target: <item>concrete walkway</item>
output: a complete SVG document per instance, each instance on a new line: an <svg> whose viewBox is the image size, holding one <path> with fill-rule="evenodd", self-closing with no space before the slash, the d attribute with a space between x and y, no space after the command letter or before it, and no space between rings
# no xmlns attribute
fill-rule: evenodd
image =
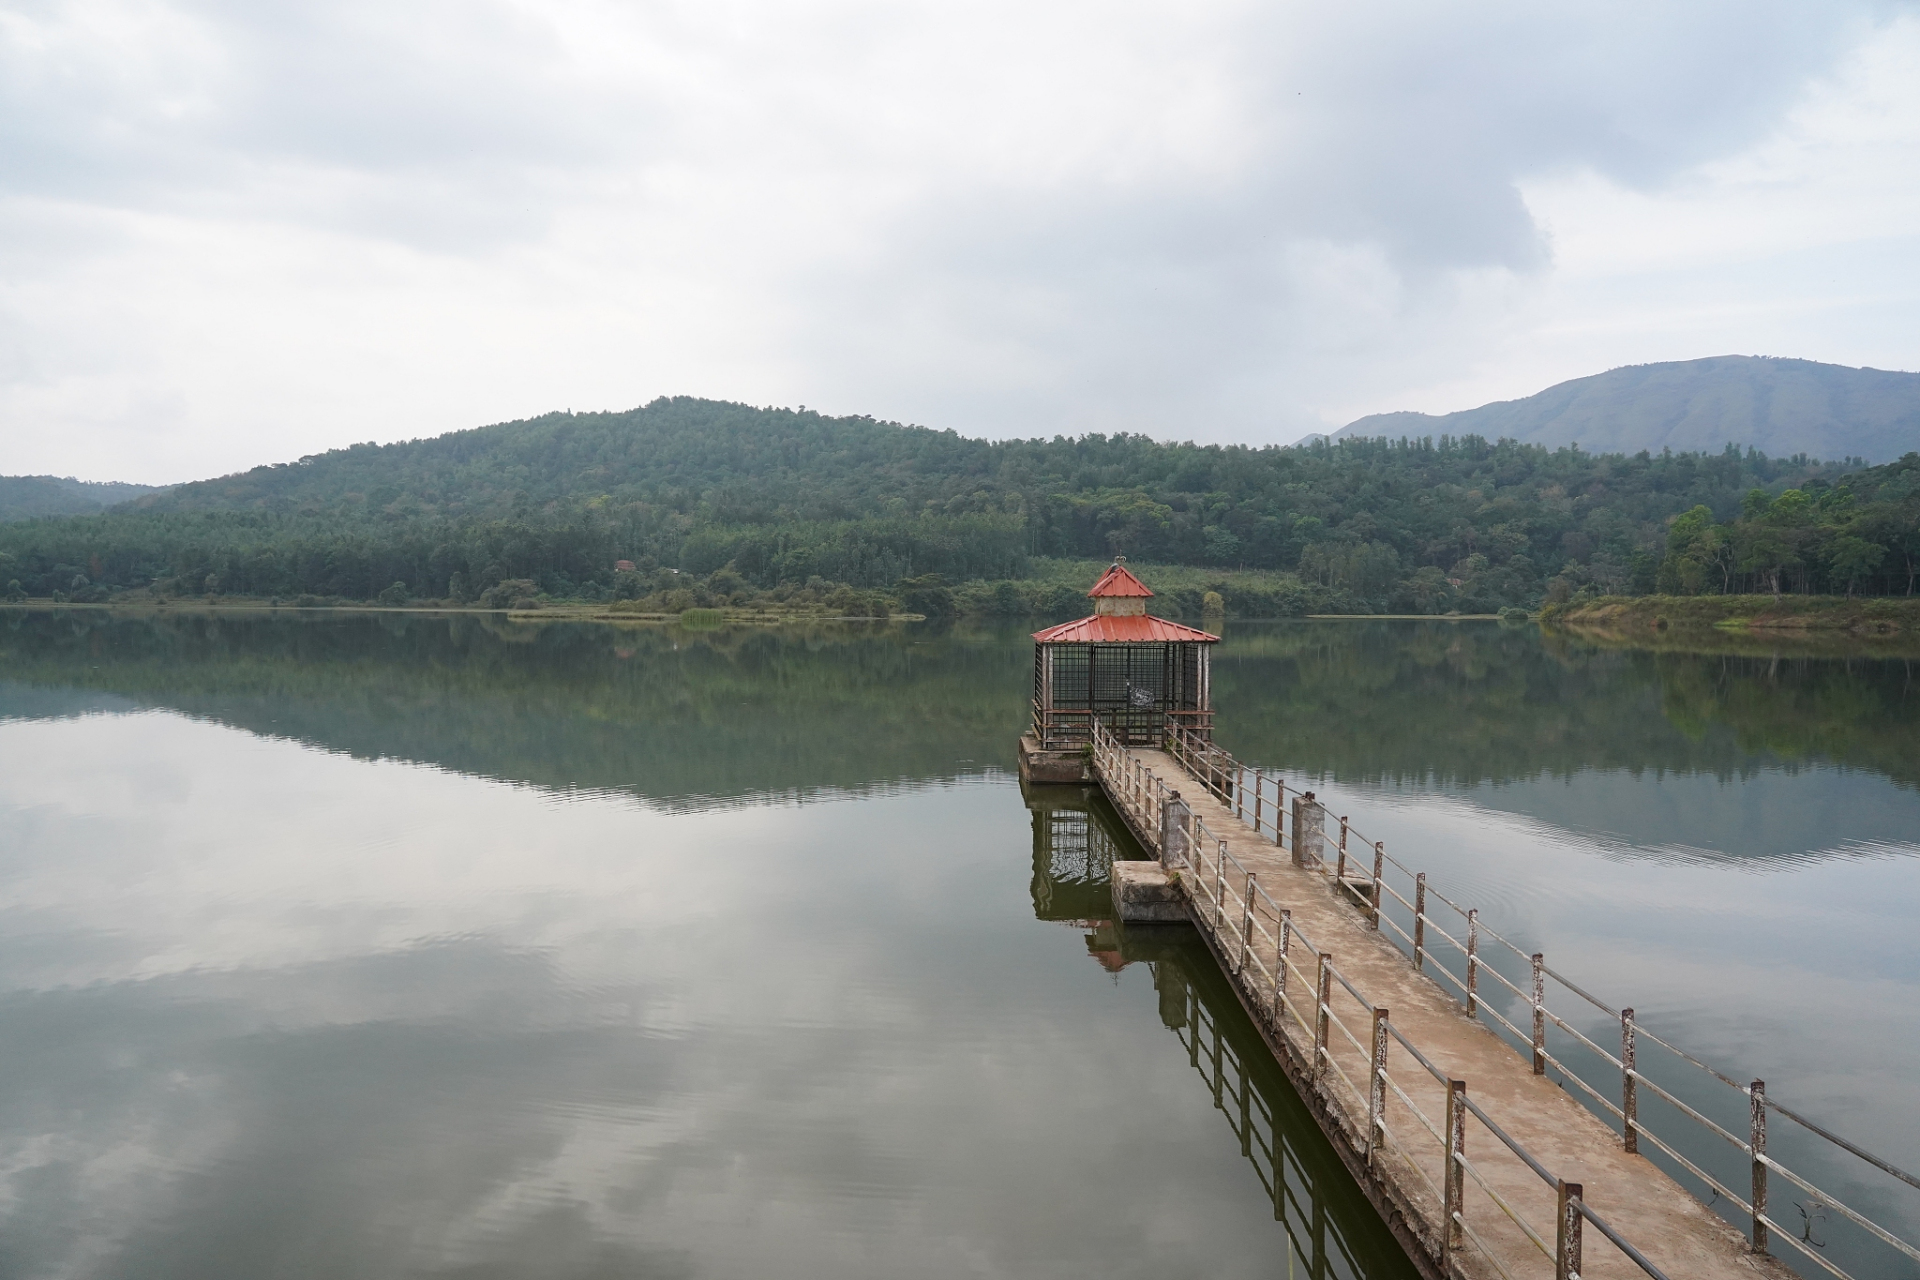
<svg viewBox="0 0 1920 1280"><path fill-rule="evenodd" d="M1583 1185L1585 1202L1674 1280L1793 1276L1779 1261L1751 1253L1744 1237L1644 1157L1625 1153L1619 1136L1464 1009L1438 982L1420 973L1390 940L1371 928L1363 910L1337 896L1327 874L1294 866L1289 854L1252 830L1163 751L1134 748L1128 754L1175 789L1276 903L1290 911L1295 931L1286 996L1312 1022L1317 952L1331 953L1335 967L1446 1076L1465 1081L1470 1097L1552 1174ZM1555 1263L1469 1178L1463 1218L1483 1243L1448 1255L1440 1245L1444 1148L1390 1089L1384 1115L1391 1142L1364 1175L1380 1184L1369 1192L1402 1209L1412 1227L1452 1275L1553 1277ZM1312 1081L1313 1033L1287 1015L1276 1032L1270 980L1252 965L1238 975L1242 922L1235 883L1223 929L1210 927L1211 853L1202 860L1208 874L1181 879L1191 914L1247 1006L1338 1147L1344 1135L1350 1167L1364 1160L1368 1122L1364 1097L1371 1058L1334 1028L1328 1039L1332 1058L1351 1086L1326 1073ZM1474 1117L1467 1117L1466 1158L1550 1247L1554 1246L1556 1193ZM1390 1036L1387 1071L1437 1130L1444 1132L1446 1090ZM1581 1275L1599 1280L1642 1278L1641 1269L1588 1224ZM1329 1006L1360 1043L1371 1046L1370 1013L1336 982ZM1108 796L1136 827L1143 825L1121 786L1107 785ZM1275 946L1268 942L1259 956L1269 974L1274 971ZM1280 930L1261 908L1262 926L1276 939Z"/></svg>

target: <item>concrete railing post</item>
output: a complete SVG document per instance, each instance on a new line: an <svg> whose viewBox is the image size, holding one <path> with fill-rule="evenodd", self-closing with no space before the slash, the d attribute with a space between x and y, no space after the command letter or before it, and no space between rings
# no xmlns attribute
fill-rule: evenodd
<svg viewBox="0 0 1920 1280"><path fill-rule="evenodd" d="M1561 1178L1557 1184L1556 1242L1555 1257L1555 1280L1579 1280L1582 1268L1582 1232L1583 1220L1579 1208L1583 1195L1583 1184L1568 1182Z"/></svg>
<svg viewBox="0 0 1920 1280"><path fill-rule="evenodd" d="M1324 828L1325 809L1316 800L1313 791L1302 794L1293 804L1293 861L1296 866L1312 870L1320 870L1324 864L1325 833Z"/></svg>
<svg viewBox="0 0 1920 1280"><path fill-rule="evenodd" d="M1176 790L1166 795L1161 808L1160 837L1160 860L1163 868L1174 869L1188 861L1187 835L1191 820L1191 811Z"/></svg>

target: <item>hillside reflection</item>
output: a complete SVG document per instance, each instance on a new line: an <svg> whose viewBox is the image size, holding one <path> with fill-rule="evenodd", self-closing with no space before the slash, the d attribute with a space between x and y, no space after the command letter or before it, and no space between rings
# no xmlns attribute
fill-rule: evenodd
<svg viewBox="0 0 1920 1280"><path fill-rule="evenodd" d="M1400 1252L1284 1076L1197 935L1187 926L1118 927L1111 918L1108 877L1113 859L1141 858L1142 853L1098 791L1081 787L1033 787L1024 793L1034 832L1032 895L1036 917L1080 929L1090 957L1109 971L1144 963L1152 974L1161 1023L1170 1031L1254 1173L1292 1252L1288 1273L1318 1280L1411 1277L1418 1273Z"/></svg>
<svg viewBox="0 0 1920 1280"><path fill-rule="evenodd" d="M939 631L922 625L789 627L689 633L676 628L508 623L490 616L226 614L117 618L103 612L0 610L0 716L40 718L156 707L367 758L401 759L544 788L621 790L668 808L697 808L760 796L879 790L1012 767L1013 740L1026 719L1031 648L1024 626ZM1911 785L1920 781L1920 698L1910 658L1749 651L1709 653L1628 649L1485 623L1294 623L1230 623L1214 669L1221 741L1244 757L1347 782L1412 782L1453 787L1499 785L1600 772L1738 777L1769 769L1835 764Z"/></svg>

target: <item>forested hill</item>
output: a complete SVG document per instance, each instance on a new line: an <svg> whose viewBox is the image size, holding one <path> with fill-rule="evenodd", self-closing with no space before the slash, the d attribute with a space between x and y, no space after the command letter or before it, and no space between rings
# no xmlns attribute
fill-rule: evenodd
<svg viewBox="0 0 1920 1280"><path fill-rule="evenodd" d="M1477 435L1556 447L1575 445L1595 453L1670 449L1716 452L1730 443L1780 456L1804 454L1825 458L1888 462L1920 447L1920 373L1859 369L1796 359L1727 356L1696 360L1629 366L1559 384L1527 398L1441 415L1389 413L1362 418L1335 433L1334 437Z"/></svg>
<svg viewBox="0 0 1920 1280"><path fill-rule="evenodd" d="M0 522L26 519L34 517L95 512L157 491L156 487L116 482L83 482L74 478L44 476L0 476Z"/></svg>
<svg viewBox="0 0 1920 1280"><path fill-rule="evenodd" d="M688 510L723 523L853 518L947 499L997 470L999 449L985 441L860 417L832 418L815 413L673 397L624 413L555 414L385 446L368 443L221 478L183 485L143 501L140 508L156 511L380 512L392 516L446 515L498 517L561 506L617 507L636 502Z"/></svg>
<svg viewBox="0 0 1920 1280"><path fill-rule="evenodd" d="M1294 573L1308 593L1287 597L1301 607L1443 611L1525 603L1582 586L1652 588L1676 517L1704 507L1708 522L1740 519L1753 490L1803 495L1767 518L1852 522L1907 479L1842 492L1843 467L1740 451L1606 456L1477 438L1348 441L1292 448L1168 444L1129 435L996 442L864 419L675 397L623 413L557 414L389 446L363 445L158 493L101 515L0 524L0 578L31 594L103 599L120 590L403 600L632 595L721 599L800 584L873 592L938 573L949 583L1022 579L1033 556L1097 557ZM1888 542L1872 580L1890 589L1906 553ZM1025 606L1017 591L994 595L1009 612Z"/></svg>

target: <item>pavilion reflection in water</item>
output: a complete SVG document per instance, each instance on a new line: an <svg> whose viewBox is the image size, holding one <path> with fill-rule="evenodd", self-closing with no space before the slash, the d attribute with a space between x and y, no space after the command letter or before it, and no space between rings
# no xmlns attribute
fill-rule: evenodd
<svg viewBox="0 0 1920 1280"><path fill-rule="evenodd" d="M1089 954L1111 973L1142 962L1152 974L1161 1022L1176 1038L1258 1178L1292 1251L1281 1274L1315 1280L1410 1280L1418 1274L1399 1249L1298 1098L1199 939L1189 927L1174 925L1119 927L1111 918L1109 878L1112 861L1145 856L1096 787L1050 786L1025 789L1033 833L1032 901L1036 918L1082 930Z"/></svg>

